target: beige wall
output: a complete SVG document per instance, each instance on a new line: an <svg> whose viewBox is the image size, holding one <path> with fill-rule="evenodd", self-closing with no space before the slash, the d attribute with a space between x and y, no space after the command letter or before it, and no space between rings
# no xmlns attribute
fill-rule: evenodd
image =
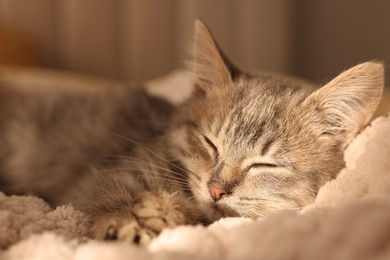
<svg viewBox="0 0 390 260"><path fill-rule="evenodd" d="M258 69L265 66L279 70L289 70L291 66L290 53L291 53L290 6L281 2L247 0L249 1L217 0L171 0L163 1L141 0L56 0L0 0L0 14L3 21L30 34L41 45L43 52L43 65L85 72L114 78L142 80L163 74L176 67L182 66L184 60L189 59L187 54L191 40L194 20L199 17L209 25L221 45L233 59L248 69Z"/></svg>
<svg viewBox="0 0 390 260"><path fill-rule="evenodd" d="M0 0L0 21L29 34L39 45L42 51L42 65L47 66L84 72L119 79L128 79L140 81L163 74L174 68L182 66L184 60L189 58L185 51L191 43L193 22L196 17L205 21L214 33L221 46L231 58L245 68L250 70L269 69L292 73L319 81L327 80L341 70L362 61L372 59L389 60L390 48L390 1L383 0L371 1L340 0L318 1L304 0L300 1L278 0L168 0L162 1L140 0Z"/></svg>
<svg viewBox="0 0 390 260"><path fill-rule="evenodd" d="M296 7L296 35L294 56L294 62L295 72L300 75L306 77L319 81L328 79L347 67L352 66L358 63L370 60L380 60L384 61L390 70L390 1L386 0L365 1L353 0L333 0L323 1L301 0Z"/></svg>

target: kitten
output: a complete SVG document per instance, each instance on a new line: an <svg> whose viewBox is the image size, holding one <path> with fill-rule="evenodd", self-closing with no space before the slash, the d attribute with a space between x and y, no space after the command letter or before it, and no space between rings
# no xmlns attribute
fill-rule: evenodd
<svg viewBox="0 0 390 260"><path fill-rule="evenodd" d="M164 229L184 224L209 223L226 216L262 217L281 209L299 209L313 201L320 187L335 176L344 167L343 152L347 145L368 122L378 104L384 84L384 70L382 64L374 62L363 63L343 73L318 90L301 83L270 75L252 75L242 72L228 60L218 47L206 26L198 21L196 25L194 59L195 90L193 96L180 106L175 107L164 101L146 95L141 89L135 90L126 89L106 91L91 95L84 95L58 91L21 93L9 87L1 86L0 138L1 190L11 193L29 191L51 200L54 205L70 202L89 216L91 236L98 239L114 239L144 244ZM107 155L111 156L108 165L101 166L99 162Z"/></svg>

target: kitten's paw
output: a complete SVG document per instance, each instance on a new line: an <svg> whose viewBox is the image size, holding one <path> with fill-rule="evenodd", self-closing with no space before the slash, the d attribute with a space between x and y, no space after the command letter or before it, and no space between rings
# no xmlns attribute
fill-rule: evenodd
<svg viewBox="0 0 390 260"><path fill-rule="evenodd" d="M137 195L134 199L132 206L127 210L108 215L103 215L98 219L93 222L92 233L96 239L107 240L115 240L144 245L149 243L155 237L165 228L172 228L184 224L192 224L196 223L193 218L194 214L188 206L185 200L181 197L167 193L160 193L144 192Z"/></svg>
<svg viewBox="0 0 390 260"><path fill-rule="evenodd" d="M188 202L185 197L182 197L178 194L172 194L164 192L158 194L150 192L142 192L135 200L132 211L133 214L142 227L149 229L159 234L164 228L173 228L179 225L192 224L198 223L197 213L194 207L190 208Z"/></svg>

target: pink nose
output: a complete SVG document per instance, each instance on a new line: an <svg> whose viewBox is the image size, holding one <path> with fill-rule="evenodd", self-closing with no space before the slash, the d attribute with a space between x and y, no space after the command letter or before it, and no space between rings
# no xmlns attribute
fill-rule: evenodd
<svg viewBox="0 0 390 260"><path fill-rule="evenodd" d="M208 184L208 186L210 194L214 201L218 201L219 200L224 196L228 194L229 194L229 192L219 187L218 187L214 184Z"/></svg>

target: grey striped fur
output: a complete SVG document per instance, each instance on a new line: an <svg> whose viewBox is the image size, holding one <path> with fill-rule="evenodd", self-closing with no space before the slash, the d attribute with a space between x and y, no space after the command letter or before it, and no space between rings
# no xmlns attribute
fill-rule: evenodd
<svg viewBox="0 0 390 260"><path fill-rule="evenodd" d="M88 215L91 222L91 236L97 238L116 239L142 243L160 232L164 227L213 221L223 216L261 217L282 209L299 209L313 201L320 187L335 176L344 167L343 152L347 145L368 122L378 104L383 86L383 65L375 62L364 63L345 72L318 90L302 82L271 74L252 75L242 72L223 55L208 30L201 22L196 22L196 30L193 71L196 82L194 94L188 101L176 108L166 102L148 96L141 91L123 90L93 95L81 95L52 91L44 94L19 92L7 86L0 86L0 146L0 164L1 190L11 193L27 192L45 197L55 205L70 202ZM216 202L212 198L208 187L210 183L229 192ZM102 164L105 159L110 162Z"/></svg>

